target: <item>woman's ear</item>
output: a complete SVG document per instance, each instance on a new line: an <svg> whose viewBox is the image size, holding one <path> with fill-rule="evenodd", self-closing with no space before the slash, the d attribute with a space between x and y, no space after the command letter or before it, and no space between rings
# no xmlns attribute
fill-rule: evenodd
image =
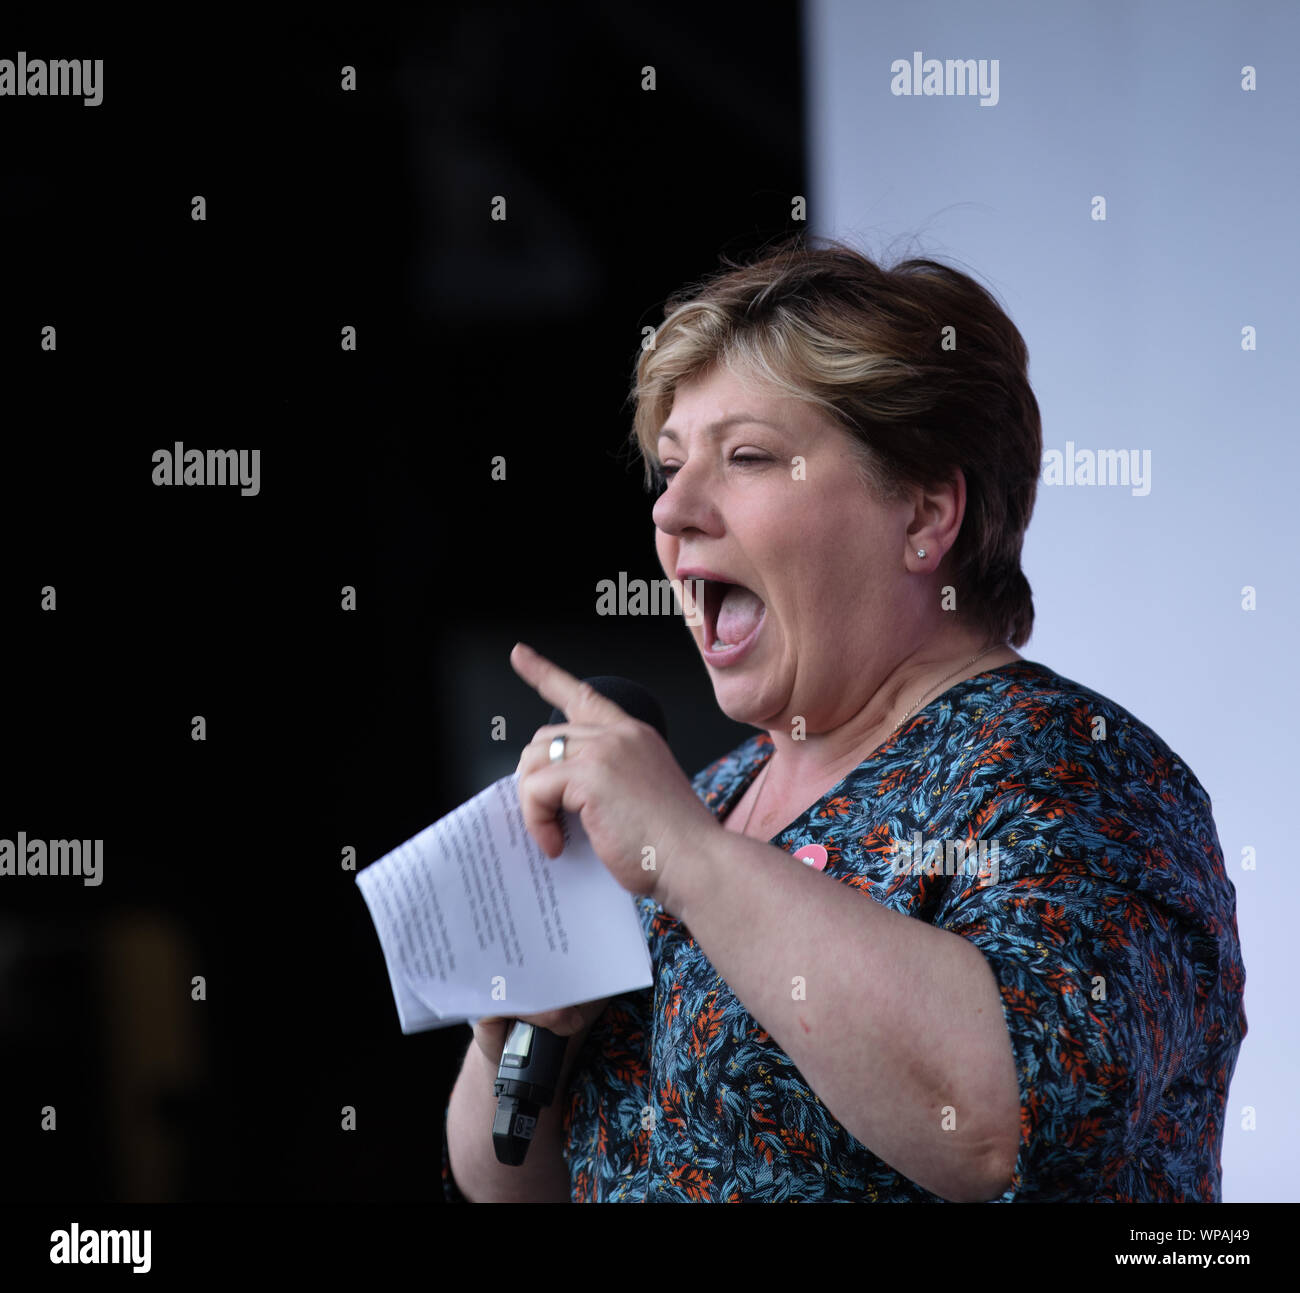
<svg viewBox="0 0 1300 1293"><path fill-rule="evenodd" d="M964 516L966 501L966 485L964 475L960 468L955 468L952 476L944 483L934 486L918 488L914 495L913 514L906 532L908 549L904 555L907 568L918 571L935 569L956 541Z"/></svg>

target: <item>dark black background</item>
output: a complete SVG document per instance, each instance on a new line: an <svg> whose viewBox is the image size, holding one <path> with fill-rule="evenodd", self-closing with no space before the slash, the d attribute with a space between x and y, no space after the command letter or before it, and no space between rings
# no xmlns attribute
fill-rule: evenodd
<svg viewBox="0 0 1300 1293"><path fill-rule="evenodd" d="M437 1200L442 1111L469 1035L466 1028L402 1037L377 939L341 848L370 863L513 764L550 708L513 675L506 657L521 637L576 674L622 673L661 695L677 757L690 774L749 734L717 712L703 667L680 621L598 617L597 580L657 576L647 495L628 449L629 385L642 333L679 285L792 232L790 198L805 191L801 23L797 5L453 5L344 14L172 7L166 16L9 18L0 57L104 59L104 100L0 98L0 357L0 582L6 683L0 703L0 837L104 839L104 883L33 877L0 879L0 1112L4 1197L26 1201ZM152 453L179 440L188 447L261 449L261 493L152 485ZM495 714L508 719L508 749L490 739ZM342 65L357 67L357 92L339 90ZM508 198L508 221L488 219L495 194ZM339 349L344 325L359 329L356 353ZM58 1132L40 1131L42 1107L55 1106ZM357 1132L340 1130L343 1105L356 1107ZM57 352L39 349L45 325L57 327ZM339 609L346 584L357 587L358 611ZM43 586L57 588L57 611L39 609ZM202 974L208 1000L191 1002L191 976ZM207 221L190 219L193 195L206 197ZM206 717L207 741L190 739L193 715ZM658 90L640 89L644 65L656 66ZM507 481L489 476L496 454L507 458Z"/></svg>

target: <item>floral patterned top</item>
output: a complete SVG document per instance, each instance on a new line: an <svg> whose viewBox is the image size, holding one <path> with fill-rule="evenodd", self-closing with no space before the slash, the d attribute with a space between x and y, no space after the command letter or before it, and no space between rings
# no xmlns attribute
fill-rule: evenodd
<svg viewBox="0 0 1300 1293"><path fill-rule="evenodd" d="M874 901L970 939L984 953L998 984L1018 1077L1022 1133L1012 1184L996 1201L1220 1201L1224 1102L1246 1026L1234 887L1227 876L1207 794L1192 773L1153 731L1117 704L1037 663L1020 660L958 683L932 701L771 843ZM943 1201L885 1164L837 1123L788 1057L732 993L684 926L652 900L637 898L655 977L654 986L616 998L593 1027L574 1067L564 1108L565 1154L573 1201ZM770 758L773 743L761 732L698 774L694 789L721 820ZM460 1202L444 1145L445 1197Z"/></svg>

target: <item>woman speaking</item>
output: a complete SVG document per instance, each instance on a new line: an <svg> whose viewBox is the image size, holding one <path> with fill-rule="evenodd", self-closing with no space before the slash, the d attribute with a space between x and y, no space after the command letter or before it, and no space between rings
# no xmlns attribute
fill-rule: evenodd
<svg viewBox="0 0 1300 1293"><path fill-rule="evenodd" d="M928 259L884 269L849 247L790 247L677 293L635 371L635 438L659 492L652 513L663 571L704 590L694 638L723 713L759 731L689 781L657 733L520 643L510 657L516 672L571 721L540 729L520 758L520 802L529 831L550 857L563 847L556 814L576 811L604 865L636 897L655 973L652 988L530 1019L570 1038L555 1104L543 1112L525 1165L498 1164L489 1137L506 1020L480 1020L447 1110L443 1181L451 1201L1219 1201L1225 1096L1246 1026L1235 904L1205 789L1158 735L1119 705L1015 651L1030 638L1034 605L1019 559L1042 461L1040 418L1021 335L989 294L969 277Z"/></svg>

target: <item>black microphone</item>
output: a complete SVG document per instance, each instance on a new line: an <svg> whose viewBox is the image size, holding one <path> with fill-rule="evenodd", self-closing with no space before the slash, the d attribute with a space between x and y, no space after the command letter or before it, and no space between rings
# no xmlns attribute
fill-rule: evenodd
<svg viewBox="0 0 1300 1293"><path fill-rule="evenodd" d="M570 1038L515 1019L503 1050L493 1090L499 1099L491 1133L497 1160L506 1165L522 1165L531 1142L541 1107L551 1105ZM667 723L662 709L655 697L641 685L618 676L595 676L584 680L599 693L611 700L631 717L651 725L667 740ZM551 726L569 721L557 707L548 721Z"/></svg>

